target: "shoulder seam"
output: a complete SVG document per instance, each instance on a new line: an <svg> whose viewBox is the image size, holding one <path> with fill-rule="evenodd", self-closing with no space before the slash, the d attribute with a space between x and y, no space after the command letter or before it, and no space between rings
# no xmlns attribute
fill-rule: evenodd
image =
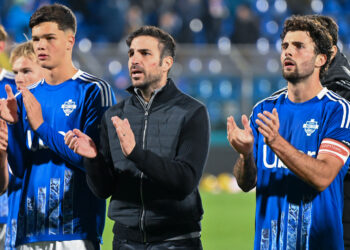
<svg viewBox="0 0 350 250"><path fill-rule="evenodd" d="M329 90L326 94L326 95L329 99L330 100L334 102L339 102L343 109L343 115L340 128L349 128L350 122L349 109L350 111L350 103L345 99L341 97L335 93L330 91Z"/></svg>
<svg viewBox="0 0 350 250"><path fill-rule="evenodd" d="M102 106L104 107L108 107L112 106L112 95L111 90L112 92L110 85L105 81L101 79L91 75L85 72L82 73L82 74L78 76L78 78L86 82L94 83L95 84L99 87L101 96Z"/></svg>

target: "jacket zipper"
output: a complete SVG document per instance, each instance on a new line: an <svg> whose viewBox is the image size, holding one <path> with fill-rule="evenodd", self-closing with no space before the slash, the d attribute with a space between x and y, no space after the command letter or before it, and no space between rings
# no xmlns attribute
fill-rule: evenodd
<svg viewBox="0 0 350 250"><path fill-rule="evenodd" d="M141 202L142 208L140 226L141 224L141 230L143 238L143 242L146 242L146 234L144 226L145 215L145 211L143 195L143 172L141 172L140 181L140 190ZM148 110L146 106L145 113L144 127L143 136L143 143L142 148L145 149L146 132L148 124Z"/></svg>
<svg viewBox="0 0 350 250"><path fill-rule="evenodd" d="M142 145L143 151L146 147L146 134L148 123L148 121L149 111L153 101L157 93L157 90L154 94L150 99L149 103L147 104L146 105L142 98L136 91L136 96L144 110L144 122L143 139L143 143ZM146 242L147 238L146 239L145 222L145 209L143 193L143 179L144 175L142 171L140 177L140 192L141 204L142 212L141 210L140 227L143 238L143 242Z"/></svg>

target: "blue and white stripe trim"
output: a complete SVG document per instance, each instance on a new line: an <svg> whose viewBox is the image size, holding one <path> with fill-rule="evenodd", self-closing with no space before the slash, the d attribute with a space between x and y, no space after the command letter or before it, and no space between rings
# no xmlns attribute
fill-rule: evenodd
<svg viewBox="0 0 350 250"><path fill-rule="evenodd" d="M343 98L331 91L327 91L326 95L331 101L338 102L340 103L343 109L343 112L341 124L340 128L349 128L350 124L350 118L349 114L350 110L350 104L347 100Z"/></svg>
<svg viewBox="0 0 350 250"><path fill-rule="evenodd" d="M4 79L4 78L11 79L13 80L15 77L15 75L11 72L5 69L1 69L3 70L0 72L0 81Z"/></svg>
<svg viewBox="0 0 350 250"><path fill-rule="evenodd" d="M112 101L112 91L110 85L105 81L96 77L85 72L79 71L76 75L76 77L83 80L84 81L94 83L100 88L101 92L102 107L108 107L112 106L113 102Z"/></svg>

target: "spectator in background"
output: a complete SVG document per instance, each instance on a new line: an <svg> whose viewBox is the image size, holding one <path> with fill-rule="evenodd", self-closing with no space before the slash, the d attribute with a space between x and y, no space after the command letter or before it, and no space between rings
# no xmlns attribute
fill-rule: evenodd
<svg viewBox="0 0 350 250"><path fill-rule="evenodd" d="M143 26L143 13L142 9L138 6L137 5L133 5L128 8L126 16L126 23L125 34L128 34Z"/></svg>
<svg viewBox="0 0 350 250"><path fill-rule="evenodd" d="M182 27L182 23L181 19L175 12L171 11L166 11L162 13L161 14L158 22L160 28L165 31L172 35L175 39L179 37L179 33L180 33Z"/></svg>
<svg viewBox="0 0 350 250"><path fill-rule="evenodd" d="M258 18L254 15L249 5L247 4L242 4L236 7L236 14L234 20L234 30L232 35L231 38L232 43L239 44L255 44L260 35L260 31L259 22Z"/></svg>

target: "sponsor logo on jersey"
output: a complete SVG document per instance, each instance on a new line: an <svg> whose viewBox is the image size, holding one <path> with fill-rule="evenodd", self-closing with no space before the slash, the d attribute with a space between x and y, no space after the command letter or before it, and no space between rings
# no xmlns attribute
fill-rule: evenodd
<svg viewBox="0 0 350 250"><path fill-rule="evenodd" d="M69 116L74 110L77 107L75 102L71 99L68 99L70 100L63 102L65 103L61 105L61 107L63 110L66 116Z"/></svg>
<svg viewBox="0 0 350 250"><path fill-rule="evenodd" d="M311 136L311 134L315 132L315 130L319 128L319 126L316 120L315 122L315 119L310 119L312 120L308 121L307 122L303 124L303 127L307 135L307 136Z"/></svg>
<svg viewBox="0 0 350 250"><path fill-rule="evenodd" d="M263 144L263 164L266 168L270 169L275 168L287 168L287 167L271 149L265 144ZM315 157L316 157L316 152L314 151L309 151L308 149L307 153L305 152L308 156ZM301 153L305 153L303 151L299 150ZM271 152L272 154L272 159L271 156ZM271 157L268 157L269 156Z"/></svg>

